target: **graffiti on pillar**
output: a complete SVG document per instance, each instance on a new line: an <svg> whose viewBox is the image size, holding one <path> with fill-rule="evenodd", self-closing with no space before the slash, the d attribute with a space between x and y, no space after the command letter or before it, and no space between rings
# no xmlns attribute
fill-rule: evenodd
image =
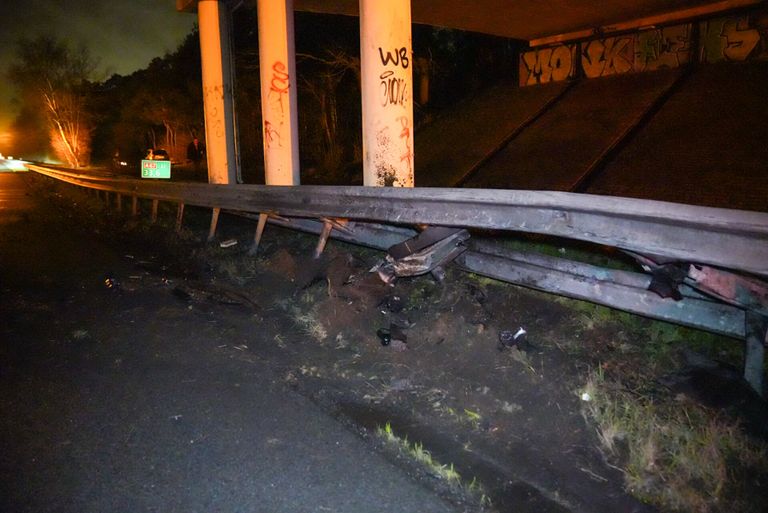
<svg viewBox="0 0 768 513"><path fill-rule="evenodd" d="M395 76L393 71L387 70L380 75L381 83L380 82L381 100L382 106L395 105L404 106L408 100L407 91L407 84L406 80Z"/></svg>
<svg viewBox="0 0 768 513"><path fill-rule="evenodd" d="M533 85L565 80L574 76L576 57L576 45L560 45L555 47L538 49L522 53L519 64L520 86Z"/></svg>
<svg viewBox="0 0 768 513"><path fill-rule="evenodd" d="M711 63L725 61L743 61L756 56L762 52L759 44L765 37L757 27L753 25L753 21L749 15L718 18L704 21L699 24L700 38L700 62Z"/></svg>
<svg viewBox="0 0 768 513"><path fill-rule="evenodd" d="M378 49L380 58L383 66L387 66L391 63L395 66L401 65L404 70L408 68L410 61L408 55L407 47L403 47L394 50L394 53L387 51L385 57L384 51L380 46Z"/></svg>
<svg viewBox="0 0 768 513"><path fill-rule="evenodd" d="M595 40L582 43L582 66L585 76L592 78L627 73L633 71L634 51L634 40L632 36L619 36Z"/></svg>
<svg viewBox="0 0 768 513"><path fill-rule="evenodd" d="M397 119L401 125L401 131L399 137L403 146L403 150L400 156L400 161L406 163L409 169L413 169L413 154L411 146L411 132L410 121L407 116L402 116Z"/></svg>
<svg viewBox="0 0 768 513"><path fill-rule="evenodd" d="M394 105L404 106L408 100L408 83L406 78L397 76L396 71L391 69L387 69L380 74L380 92L381 103L383 107ZM392 52L387 51L386 54L380 46L378 49L381 62L384 67L391 66L398 68L407 69L410 64L407 47L403 47Z"/></svg>
<svg viewBox="0 0 768 513"><path fill-rule="evenodd" d="M635 37L634 48L634 71L640 72L668 68L678 68L687 64L691 58L691 24L684 24L639 32Z"/></svg>
<svg viewBox="0 0 768 513"><path fill-rule="evenodd" d="M225 88L223 84L203 86L203 88L206 122L206 126L209 136L220 138L225 136L223 113L219 108L223 103L224 99Z"/></svg>
<svg viewBox="0 0 768 513"><path fill-rule="evenodd" d="M269 83L269 88L267 92L267 107L264 112L272 118L271 121L264 119L264 140L266 148L278 147L282 147L282 133L285 125L286 113L286 104L290 87L290 76L284 63L280 61L275 61L270 69L272 71Z"/></svg>
<svg viewBox="0 0 768 513"><path fill-rule="evenodd" d="M381 117L377 122L380 126L376 130L376 143L373 147L371 157L375 175L376 185L383 186L404 187L413 186L413 162L414 158L413 147L411 97L411 52L408 46L393 45L389 47L378 47L378 67L379 90L376 99L383 110L379 113Z"/></svg>
<svg viewBox="0 0 768 513"><path fill-rule="evenodd" d="M281 136L280 131L275 128L274 124L267 120L264 120L264 139L266 147L270 148L275 146L282 147Z"/></svg>
<svg viewBox="0 0 768 513"><path fill-rule="evenodd" d="M285 113L284 102L287 98L290 85L290 77L285 64L277 60L272 67L272 74L268 96L269 100L279 106L280 112Z"/></svg>

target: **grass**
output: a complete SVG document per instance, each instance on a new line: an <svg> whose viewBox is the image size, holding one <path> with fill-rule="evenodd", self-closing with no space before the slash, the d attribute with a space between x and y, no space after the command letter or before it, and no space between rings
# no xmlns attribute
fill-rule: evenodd
<svg viewBox="0 0 768 513"><path fill-rule="evenodd" d="M736 423L716 416L700 406L666 401L656 401L632 392L618 382L607 380L602 371L592 371L579 394L588 394L589 400L583 402L585 412L594 422L602 448L610 460L624 472L627 489L636 496L665 510L705 512L727 511L738 512L752 511L756 504L743 502L748 495L742 489L746 480L736 478L740 474L768 477L768 447L765 443L752 440L742 433Z"/></svg>
<svg viewBox="0 0 768 513"><path fill-rule="evenodd" d="M397 448L400 452L424 467L432 475L476 498L482 507L488 507L492 504L482 485L474 477L470 483L465 483L453 464L444 464L440 462L425 448L421 442L409 442L408 437L399 437L394 431L389 421L383 427L379 426L376 431L377 435L390 445Z"/></svg>
<svg viewBox="0 0 768 513"><path fill-rule="evenodd" d="M326 328L318 318L314 309L309 311L310 312L303 313L298 309L294 309L293 315L293 319L296 324L299 325L306 334L318 342L322 342L329 336Z"/></svg>

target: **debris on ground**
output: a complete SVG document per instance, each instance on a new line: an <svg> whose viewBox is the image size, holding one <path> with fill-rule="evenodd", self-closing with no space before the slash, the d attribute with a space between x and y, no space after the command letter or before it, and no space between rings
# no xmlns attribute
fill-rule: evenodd
<svg viewBox="0 0 768 513"><path fill-rule="evenodd" d="M465 242L470 238L469 232L463 229L440 227L429 227L413 238L391 247L383 261L372 268L370 272L376 272L384 283L393 284L398 277L409 277L432 273L437 281L442 281L444 274L442 267L453 260L466 250Z"/></svg>
<svg viewBox="0 0 768 513"><path fill-rule="evenodd" d="M527 332L522 326L515 332L508 330L503 330L499 332L498 337L499 341L498 348L501 351L509 347L518 347L524 343Z"/></svg>

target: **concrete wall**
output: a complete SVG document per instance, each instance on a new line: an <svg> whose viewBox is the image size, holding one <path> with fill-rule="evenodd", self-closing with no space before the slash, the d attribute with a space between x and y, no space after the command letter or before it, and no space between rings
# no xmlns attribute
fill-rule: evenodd
<svg viewBox="0 0 768 513"><path fill-rule="evenodd" d="M768 58L768 8L750 13L719 17L696 22L644 30L629 34L603 38L597 38L579 43L563 44L535 49L521 53L519 64L519 82L521 86L533 85L566 80L577 77L595 78L627 73L679 68L694 60L703 63L726 61L739 61ZM698 31L698 38L693 34Z"/></svg>

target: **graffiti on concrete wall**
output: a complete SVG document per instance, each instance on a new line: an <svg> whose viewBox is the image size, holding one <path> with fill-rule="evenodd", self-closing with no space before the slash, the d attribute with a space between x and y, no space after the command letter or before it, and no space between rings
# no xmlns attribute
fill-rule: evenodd
<svg viewBox="0 0 768 513"><path fill-rule="evenodd" d="M747 14L734 15L710 19L698 22L698 39L694 41L693 31L694 25L690 23L638 31L636 33L590 40L577 44L561 44L551 47L534 49L521 53L519 64L521 86L540 84L572 78L581 72L587 79L633 72L640 72L681 67L698 58L699 62L706 63L759 59L768 60L768 8Z"/></svg>
<svg viewBox="0 0 768 513"><path fill-rule="evenodd" d="M743 61L753 57L758 57L759 53L764 53L763 46L759 44L766 34L761 34L756 22L757 18L745 15L718 18L702 21L699 26L700 38L700 62L711 63L723 61Z"/></svg>
<svg viewBox="0 0 768 513"><path fill-rule="evenodd" d="M687 64L691 58L691 24L686 24L643 31L636 34L634 42L634 71L638 72L669 68L677 68Z"/></svg>
<svg viewBox="0 0 768 513"><path fill-rule="evenodd" d="M581 60L583 72L586 77L591 78L627 73L633 70L634 54L634 36L621 36L595 40L582 43L581 48Z"/></svg>
<svg viewBox="0 0 768 513"><path fill-rule="evenodd" d="M521 54L519 65L520 86L533 85L565 80L574 76L576 59L576 45L561 45L554 47L532 50Z"/></svg>

